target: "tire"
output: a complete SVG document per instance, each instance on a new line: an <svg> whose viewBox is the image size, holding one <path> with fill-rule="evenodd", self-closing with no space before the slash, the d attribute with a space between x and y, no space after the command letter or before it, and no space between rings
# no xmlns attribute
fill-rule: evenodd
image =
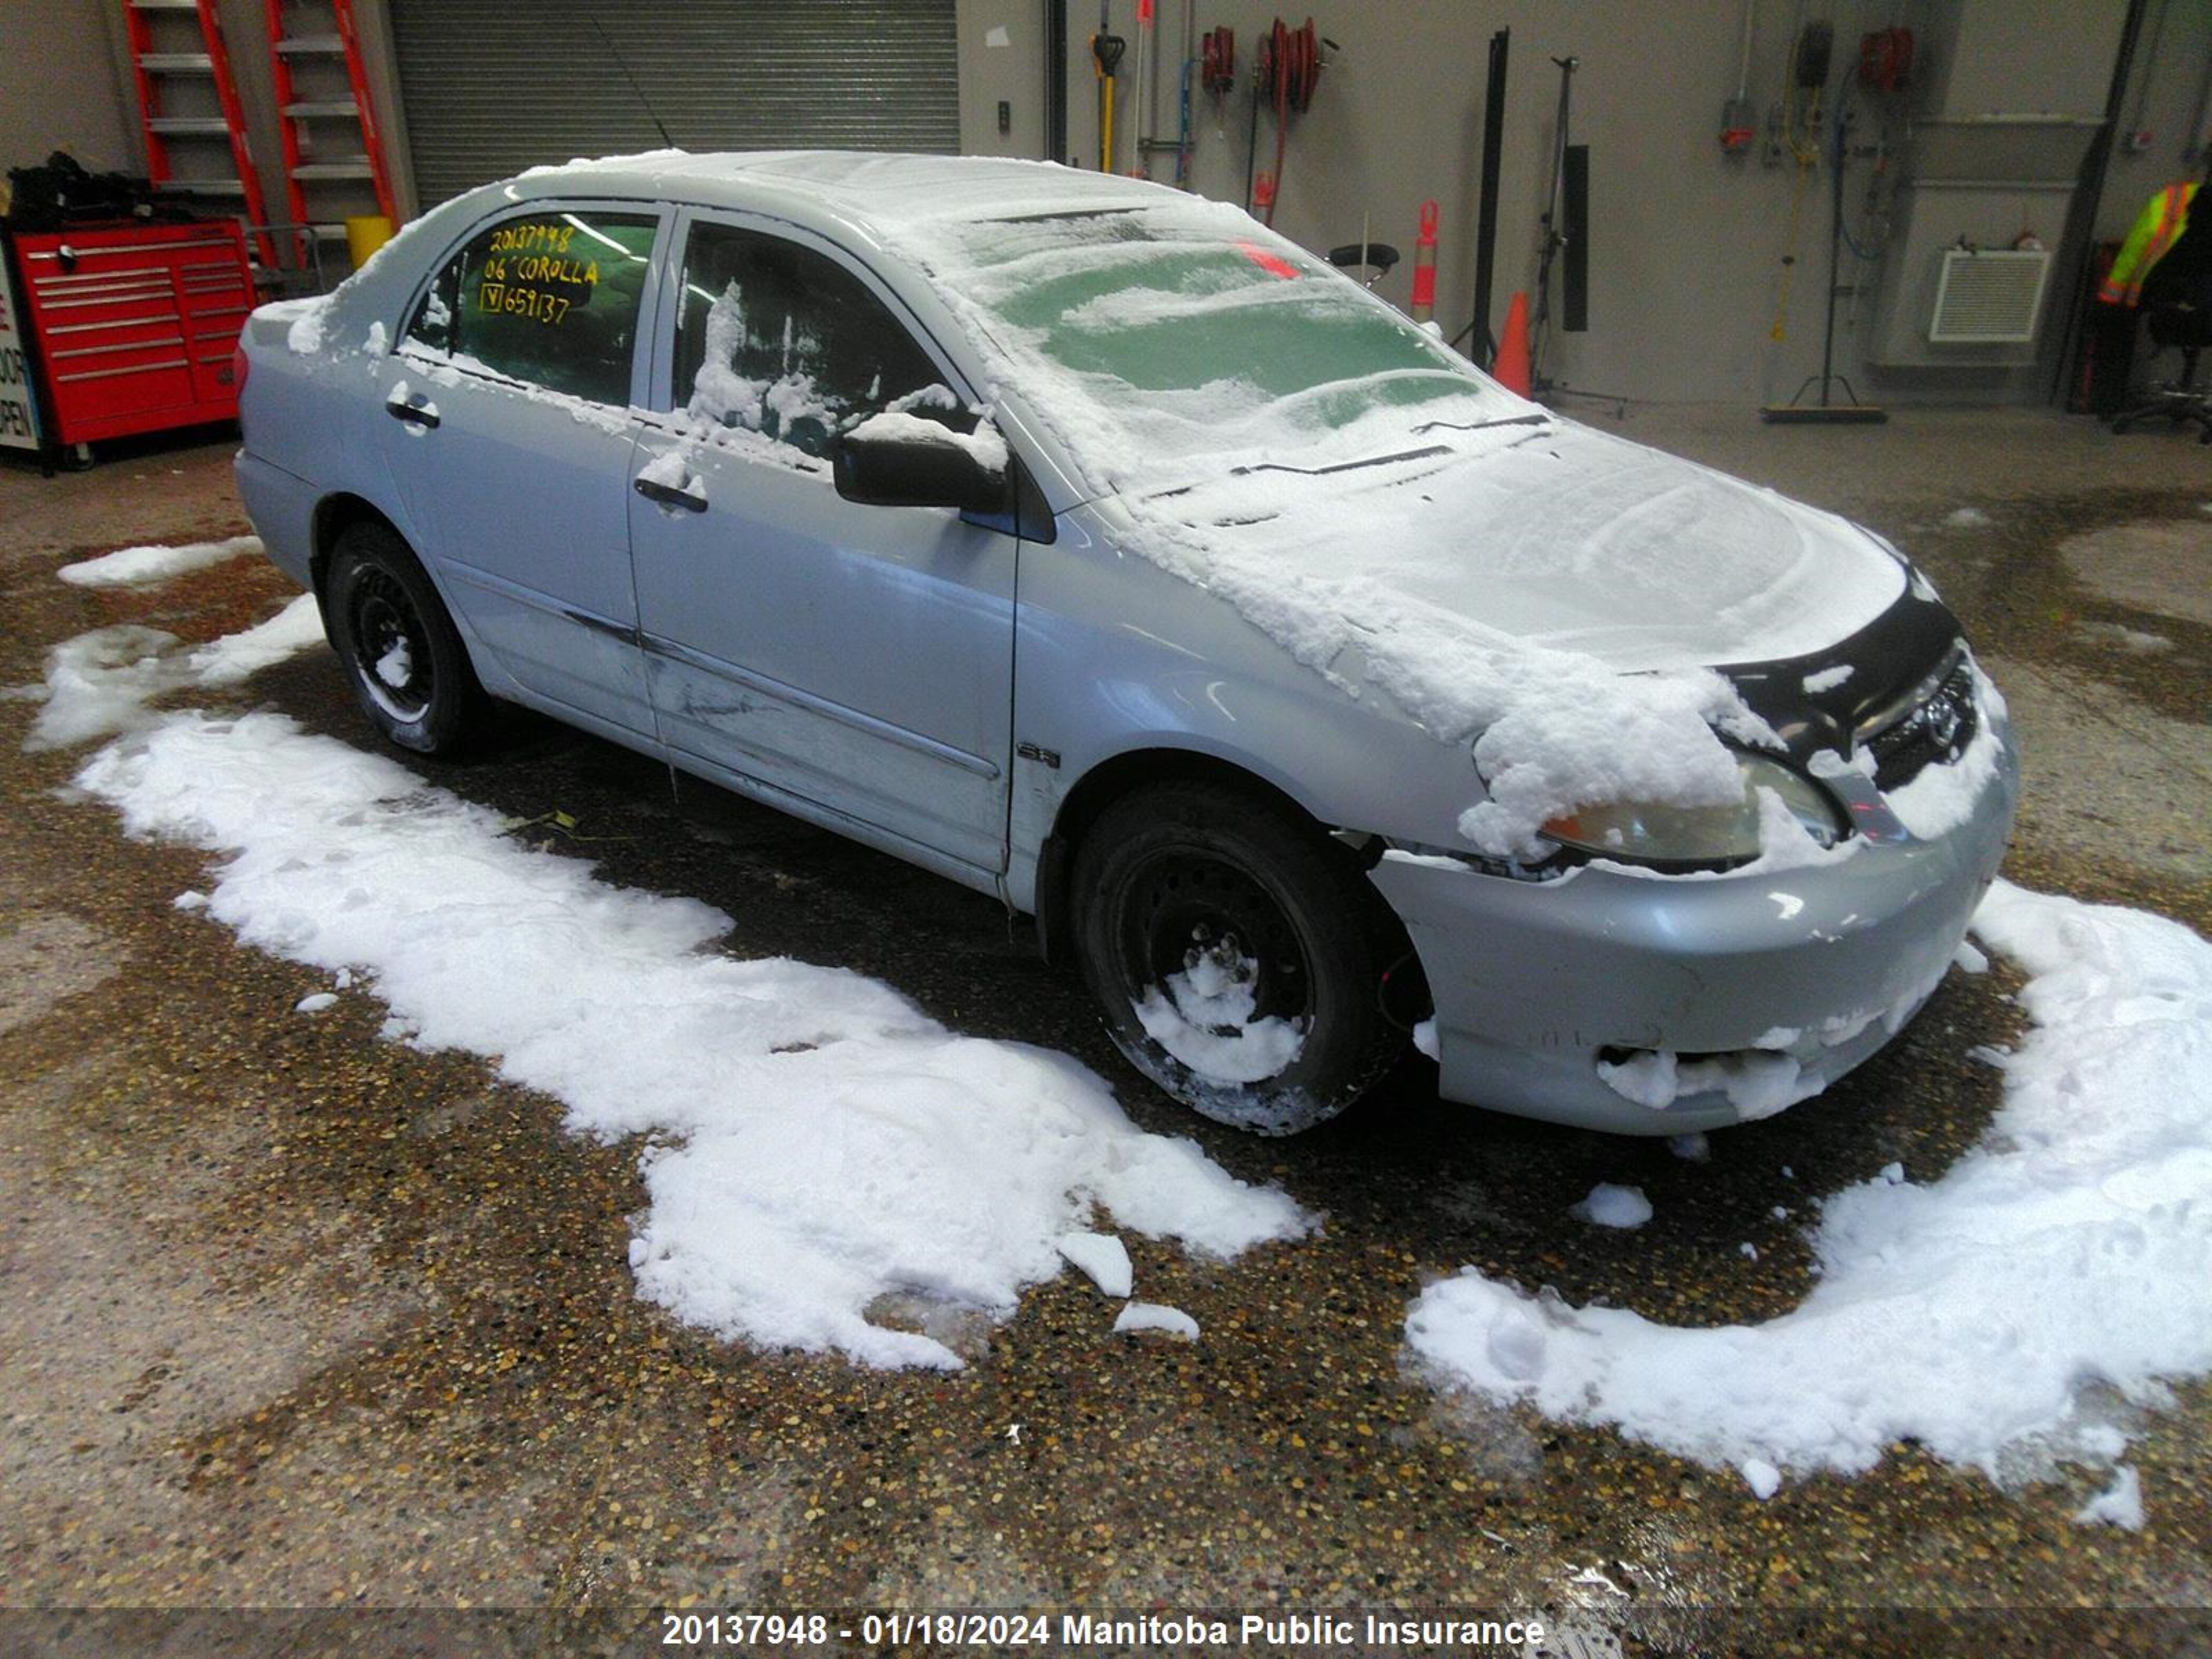
<svg viewBox="0 0 2212 1659"><path fill-rule="evenodd" d="M1379 991L1385 973L1407 949L1395 919L1344 851L1252 792L1217 783L1165 783L1133 792L1109 805L1085 833L1074 861L1075 955L1114 1042L1128 1061L1173 1097L1216 1121L1268 1136L1298 1133L1337 1116L1374 1085L1406 1052L1407 1036L1385 1016Z"/></svg>
<svg viewBox="0 0 2212 1659"><path fill-rule="evenodd" d="M462 752L481 733L489 707L457 629L424 570L398 536L382 523L363 520L339 532L324 583L323 608L326 629L358 704L387 742L414 753L446 757Z"/></svg>

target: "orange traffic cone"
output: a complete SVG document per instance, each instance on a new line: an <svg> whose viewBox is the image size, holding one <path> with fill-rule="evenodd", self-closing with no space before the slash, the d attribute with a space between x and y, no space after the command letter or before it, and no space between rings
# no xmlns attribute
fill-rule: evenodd
<svg viewBox="0 0 2212 1659"><path fill-rule="evenodd" d="M1511 296L1497 354L1491 369L1492 375L1509 390L1524 397L1530 395L1531 385L1527 302L1525 292L1516 292Z"/></svg>

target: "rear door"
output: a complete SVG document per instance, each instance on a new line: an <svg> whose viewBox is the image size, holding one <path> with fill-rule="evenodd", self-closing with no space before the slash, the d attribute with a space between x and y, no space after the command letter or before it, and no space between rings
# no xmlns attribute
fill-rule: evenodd
<svg viewBox="0 0 2212 1659"><path fill-rule="evenodd" d="M425 554L477 641L520 686L570 717L649 738L653 726L639 658L628 544L627 481L638 427L631 409L653 288L651 259L669 215L648 204L537 204L483 224L446 263L416 301L399 343L378 368L388 422L380 423L392 476Z"/></svg>
<svg viewBox="0 0 2212 1659"><path fill-rule="evenodd" d="M963 421L968 389L887 290L841 250L782 222L702 211L685 215L666 281L653 401L631 464L630 537L641 638L661 740L670 747L979 872L1005 867L1017 540L946 509L858 506L836 494L828 457L831 439L858 419L890 406Z"/></svg>

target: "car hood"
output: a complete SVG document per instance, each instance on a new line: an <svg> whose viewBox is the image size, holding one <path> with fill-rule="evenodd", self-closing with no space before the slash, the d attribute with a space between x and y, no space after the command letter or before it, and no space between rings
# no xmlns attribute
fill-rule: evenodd
<svg viewBox="0 0 2212 1659"><path fill-rule="evenodd" d="M1905 592L1907 569L1869 534L1844 520L1675 457L1538 411L1469 427L1414 426L1376 453L1312 465L1257 460L1129 502L1139 519L1166 528L1200 561L1173 560L1206 585L1203 567L1275 572L1284 591L1325 591L1382 624L1412 611L1430 625L1462 623L1472 636L1575 653L1625 672L1792 659L1817 653L1867 626Z"/></svg>

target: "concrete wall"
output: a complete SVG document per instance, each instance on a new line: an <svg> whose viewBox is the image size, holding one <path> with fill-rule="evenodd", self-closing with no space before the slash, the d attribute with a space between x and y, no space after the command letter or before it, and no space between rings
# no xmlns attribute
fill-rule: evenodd
<svg viewBox="0 0 2212 1659"><path fill-rule="evenodd" d="M53 149L66 149L91 171L136 170L143 165L131 94L117 73L109 43L111 3L104 0L8 0L0 5L0 174L11 168L41 163Z"/></svg>

